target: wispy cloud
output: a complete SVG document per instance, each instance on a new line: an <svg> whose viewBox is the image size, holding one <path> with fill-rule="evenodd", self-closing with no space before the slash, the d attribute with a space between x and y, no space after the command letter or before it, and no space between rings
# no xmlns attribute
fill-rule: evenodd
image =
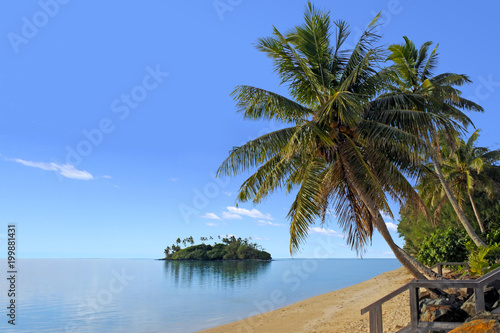
<svg viewBox="0 0 500 333"><path fill-rule="evenodd" d="M388 230L393 231L397 231L397 225L391 222L385 222L388 229Z"/></svg>
<svg viewBox="0 0 500 333"><path fill-rule="evenodd" d="M319 227L314 227L309 231L312 233L320 234L328 236L340 237L344 237L344 235L332 229L327 229Z"/></svg>
<svg viewBox="0 0 500 333"><path fill-rule="evenodd" d="M273 217L269 214L264 214L256 209L249 210L247 209L234 207L228 206L230 207L226 207L227 211L232 214L241 216L241 215L250 217L255 218L267 220L273 220Z"/></svg>
<svg viewBox="0 0 500 333"><path fill-rule="evenodd" d="M176 177L172 177L168 179L170 182L177 182L179 179Z"/></svg>
<svg viewBox="0 0 500 333"><path fill-rule="evenodd" d="M224 211L222 214L222 218L225 219L241 219L243 218L239 215L234 213Z"/></svg>
<svg viewBox="0 0 500 333"><path fill-rule="evenodd" d="M96 179L89 172L76 169L73 165L68 164L64 164L60 165L52 162L50 163L40 162L36 162L28 161L20 159L7 159L15 162L22 164L26 166L38 168L47 171L54 171L58 173L62 176L67 178L81 180L89 180Z"/></svg>
<svg viewBox="0 0 500 333"><path fill-rule="evenodd" d="M210 227L215 227L219 225L217 223L213 223L209 222L204 224L206 224L206 225Z"/></svg>
<svg viewBox="0 0 500 333"><path fill-rule="evenodd" d="M200 217L202 218L209 219L220 220L221 218L215 214L213 213L207 213L204 215Z"/></svg>
<svg viewBox="0 0 500 333"><path fill-rule="evenodd" d="M272 239L264 237L252 236L252 239L257 240L263 240L268 241Z"/></svg>
<svg viewBox="0 0 500 333"><path fill-rule="evenodd" d="M257 223L257 225L262 226L272 226L283 227L285 226L284 224L269 222L271 221L262 220L258 220Z"/></svg>

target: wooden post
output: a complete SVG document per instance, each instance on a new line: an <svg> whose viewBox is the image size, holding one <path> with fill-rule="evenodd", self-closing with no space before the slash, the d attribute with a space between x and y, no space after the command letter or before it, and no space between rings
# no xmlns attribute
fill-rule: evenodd
<svg viewBox="0 0 500 333"><path fill-rule="evenodd" d="M484 310L485 310L484 290L483 287L484 286L479 286L475 288L474 287L475 292L476 310L476 314Z"/></svg>
<svg viewBox="0 0 500 333"><path fill-rule="evenodd" d="M442 267L443 267L441 263L439 263L438 266L438 273L441 277L442 275Z"/></svg>
<svg viewBox="0 0 500 333"><path fill-rule="evenodd" d="M410 305L411 321L410 326L414 329L416 329L418 324L419 319L418 294L418 288L411 284L409 289L410 295Z"/></svg>
<svg viewBox="0 0 500 333"><path fill-rule="evenodd" d="M370 333L383 333L382 314L382 308L381 304L378 304L370 309L369 316Z"/></svg>

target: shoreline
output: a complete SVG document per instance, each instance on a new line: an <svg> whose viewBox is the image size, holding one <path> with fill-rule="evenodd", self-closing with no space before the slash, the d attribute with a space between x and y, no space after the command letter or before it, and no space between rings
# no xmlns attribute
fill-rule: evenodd
<svg viewBox="0 0 500 333"><path fill-rule="evenodd" d="M395 270L386 272L358 284L310 298L275 310L223 325L200 331L200 333L254 333L265 332L281 333L297 332L318 333L369 332L369 314L361 315L361 309L377 300L410 281L413 277L402 267ZM384 332L393 332L407 325L410 321L409 308L409 296L406 291L383 305Z"/></svg>

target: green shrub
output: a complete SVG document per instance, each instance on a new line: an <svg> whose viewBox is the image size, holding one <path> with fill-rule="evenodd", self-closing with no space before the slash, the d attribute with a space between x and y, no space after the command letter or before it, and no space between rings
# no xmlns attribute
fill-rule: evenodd
<svg viewBox="0 0 500 333"><path fill-rule="evenodd" d="M469 252L468 260L470 275L481 276L491 271L500 266L496 261L500 255L500 247L496 243L485 248L479 248L471 241L467 243L467 248Z"/></svg>
<svg viewBox="0 0 500 333"><path fill-rule="evenodd" d="M468 252L466 247L467 237L462 230L459 230L449 226L447 229L438 229L432 233L430 237L426 237L420 245L420 249L418 253L417 258L420 262L428 266L431 266L440 262L459 262L467 260Z"/></svg>

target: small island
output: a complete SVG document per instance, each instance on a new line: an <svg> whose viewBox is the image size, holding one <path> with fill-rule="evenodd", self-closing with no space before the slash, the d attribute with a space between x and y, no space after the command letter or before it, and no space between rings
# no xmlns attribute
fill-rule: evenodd
<svg viewBox="0 0 500 333"><path fill-rule="evenodd" d="M194 238L191 236L182 240L178 238L175 245L169 246L164 250L165 256L164 260L272 260L270 253L264 251L262 247L256 243L251 243L249 239L236 238L235 236L227 236L222 238L218 236L222 243L215 241L213 245L204 243L214 239L212 236L199 238L203 244L194 245ZM181 242L186 247L181 249Z"/></svg>

